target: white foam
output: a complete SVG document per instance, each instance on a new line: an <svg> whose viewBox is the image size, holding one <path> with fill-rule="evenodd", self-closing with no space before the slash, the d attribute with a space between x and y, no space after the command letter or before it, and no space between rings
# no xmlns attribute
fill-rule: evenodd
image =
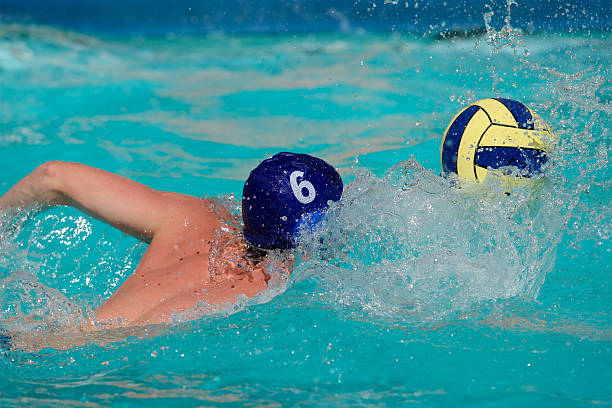
<svg viewBox="0 0 612 408"><path fill-rule="evenodd" d="M452 186L452 180L441 178L427 171L413 161L407 161L395 167L382 179L362 171L346 188L342 201L331 206L326 220L315 233L304 232L302 237L305 262L297 268L295 280L313 279L321 283L318 290L332 303L347 306L359 312L394 319L429 320L468 310L477 302L523 296L535 299L547 273L552 269L559 233L564 223L559 215L562 209L551 201L554 196L551 186L535 194L529 188L518 189L508 197L500 184L488 183L468 191Z"/></svg>

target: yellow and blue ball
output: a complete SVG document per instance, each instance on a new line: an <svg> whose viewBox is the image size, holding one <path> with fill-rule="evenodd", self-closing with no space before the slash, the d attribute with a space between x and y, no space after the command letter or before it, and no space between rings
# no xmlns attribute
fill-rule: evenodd
<svg viewBox="0 0 612 408"><path fill-rule="evenodd" d="M481 100L467 107L457 114L445 131L441 148L441 161L443 172L447 174L456 173L460 179L482 182L492 170L496 175L513 174L515 180L510 183L525 181L542 173L543 168L555 146L555 138L550 129L535 112L520 102L503 98L490 98Z"/></svg>

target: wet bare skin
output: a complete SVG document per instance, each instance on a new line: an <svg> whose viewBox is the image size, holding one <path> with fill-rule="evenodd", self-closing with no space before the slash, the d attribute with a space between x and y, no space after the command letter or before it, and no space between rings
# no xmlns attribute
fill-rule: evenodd
<svg viewBox="0 0 612 408"><path fill-rule="evenodd" d="M177 195L176 199L182 208L181 217L173 222L171 227L155 235L143 257L134 272L108 300L95 311L95 318L106 326L154 324L168 322L174 313L192 309L200 301L215 304L235 301L237 295L253 296L267 288L267 278L262 266L249 269L249 273L241 273L240 268L226 268L222 271L214 271L209 263L211 243L222 228L227 228L227 224L221 220L211 201L193 197ZM235 257L244 259L249 258L243 248L234 248Z"/></svg>
<svg viewBox="0 0 612 408"><path fill-rule="evenodd" d="M251 297L267 288L268 278L261 263L256 265L249 259L244 241L233 239L223 246L223 263L210 266L212 242L220 237L218 232L237 224L230 215L211 200L170 192L157 191L125 177L78 163L60 162L46 162L22 179L0 198L0 210L36 206L70 205L150 244L135 271L106 302L95 311L95 317L83 323L80 328L85 332L102 329L168 323L174 314L189 311L200 301L215 304L235 301L238 295ZM199 317L196 312L191 318Z"/></svg>
<svg viewBox="0 0 612 408"><path fill-rule="evenodd" d="M226 216L215 211L213 202L185 196L183 203L186 208L182 226L157 235L152 241L136 269L103 305L95 311L95 317L86 320L78 327L42 333L32 332L13 334L13 343L18 349L36 352L47 348L68 349L90 343L101 345L124 340L126 336L151 337L162 331L162 327L150 325L169 323L175 313L187 312L187 318L196 319L203 315L193 308L201 301L211 304L218 304L235 301L237 296L253 297L268 287L269 276L264 273L264 266L260 264L254 266L244 248L243 242L230 244L223 256L224 270L216 270L209 264L211 244L218 236L220 230L228 227ZM240 268L232 259L244 260Z"/></svg>

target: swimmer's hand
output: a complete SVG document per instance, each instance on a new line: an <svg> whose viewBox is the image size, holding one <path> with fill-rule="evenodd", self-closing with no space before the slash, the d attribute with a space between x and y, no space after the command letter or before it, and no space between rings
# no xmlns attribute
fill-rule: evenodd
<svg viewBox="0 0 612 408"><path fill-rule="evenodd" d="M20 181L0 198L0 210L12 208L24 208L36 206L47 207L58 205L70 205L106 222L123 231L149 242L159 229L176 221L180 210L177 201L179 194L156 191L140 183L106 171L81 164L54 161L44 163Z"/></svg>
<svg viewBox="0 0 612 408"><path fill-rule="evenodd" d="M97 329L80 330L74 327L61 330L40 333L35 331L28 331L17 333L5 332L6 344L5 348L24 352L37 353L44 349L68 350L90 344L96 344L103 347L111 343L124 341L129 337L149 338L161 334L166 328L162 325L157 326L103 327L97 327Z"/></svg>

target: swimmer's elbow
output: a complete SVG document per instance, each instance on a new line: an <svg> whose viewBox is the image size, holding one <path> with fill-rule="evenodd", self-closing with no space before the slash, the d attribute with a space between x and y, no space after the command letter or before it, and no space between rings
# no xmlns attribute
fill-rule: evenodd
<svg viewBox="0 0 612 408"><path fill-rule="evenodd" d="M48 161L38 166L39 167L35 171L46 183L56 178L59 174L60 168L64 163L60 161Z"/></svg>
<svg viewBox="0 0 612 408"><path fill-rule="evenodd" d="M63 182L62 184L63 171L66 165L66 163L59 161L49 161L39 165L35 172L39 181L39 189L38 194L40 199L51 205L67 205L67 200L62 188Z"/></svg>
<svg viewBox="0 0 612 408"><path fill-rule="evenodd" d="M63 174L64 173L62 169L64 165L60 162L48 162L39 166L32 172L26 176L0 197L0 210L6 208L27 207L34 206L63 205L67 204L67 200L61 189Z"/></svg>

